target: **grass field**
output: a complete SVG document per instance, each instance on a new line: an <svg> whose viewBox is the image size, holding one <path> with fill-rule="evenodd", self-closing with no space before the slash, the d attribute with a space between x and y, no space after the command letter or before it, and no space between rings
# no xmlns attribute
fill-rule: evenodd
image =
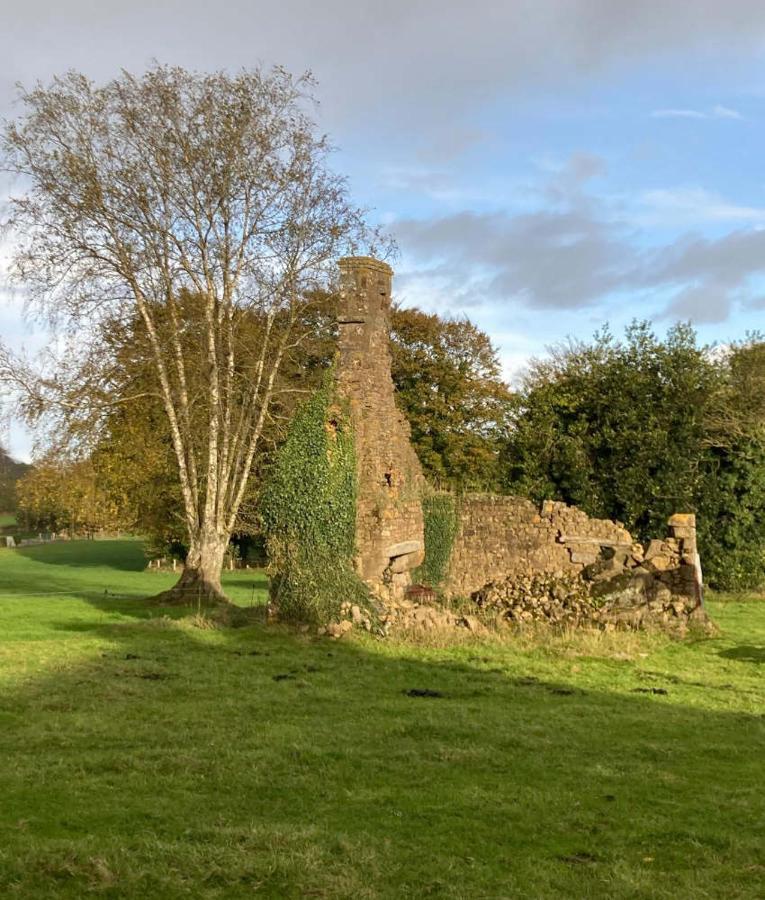
<svg viewBox="0 0 765 900"><path fill-rule="evenodd" d="M364 635L337 643L262 625L222 631L167 617L140 599L169 585L173 577L146 572L139 542L105 540L0 551L0 897L229 898L247 897L460 898L762 898L765 884L765 601L720 598L709 606L722 631L715 637L675 642L660 636L586 634L547 640L526 638L443 647L380 641ZM263 603L263 576L237 572L225 584L239 604Z"/></svg>

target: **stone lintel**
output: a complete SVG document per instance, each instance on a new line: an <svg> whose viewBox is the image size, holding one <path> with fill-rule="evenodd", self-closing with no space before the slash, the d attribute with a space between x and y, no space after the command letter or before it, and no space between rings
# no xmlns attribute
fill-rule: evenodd
<svg viewBox="0 0 765 900"><path fill-rule="evenodd" d="M398 543L390 546L384 551L386 556L390 559L394 559L397 557L415 553L423 549L422 542L415 540L411 540Z"/></svg>
<svg viewBox="0 0 765 900"><path fill-rule="evenodd" d="M424 551L420 550L398 556L391 560L388 569L393 574L397 574L409 572L416 568L424 562Z"/></svg>
<svg viewBox="0 0 765 900"><path fill-rule="evenodd" d="M557 539L559 543L570 544L593 545L593 546L624 547L631 549L633 542L611 539L595 537L580 537L562 534Z"/></svg>

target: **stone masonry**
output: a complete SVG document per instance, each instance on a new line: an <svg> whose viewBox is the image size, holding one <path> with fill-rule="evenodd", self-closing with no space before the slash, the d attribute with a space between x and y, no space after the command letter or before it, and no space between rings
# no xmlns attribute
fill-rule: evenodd
<svg viewBox="0 0 765 900"><path fill-rule="evenodd" d="M423 517L420 499L423 485L422 469L410 441L410 425L395 404L389 344L389 315L391 300L392 269L387 264L368 257L353 257L340 260L341 290L339 313L339 356L337 370L338 394L348 402L354 431L357 460L358 488L356 531L357 556L354 566L361 577L381 596L401 596L411 581L410 572L424 559Z"/></svg>
<svg viewBox="0 0 765 900"><path fill-rule="evenodd" d="M603 546L632 548L633 539L620 523L591 518L578 509L558 502L546 501L541 508L526 498L485 494L474 494L461 497L458 503L459 525L443 590L449 596L467 596L491 581L516 575L525 576L540 573L550 574L581 571L585 565L595 562Z"/></svg>
<svg viewBox="0 0 765 900"><path fill-rule="evenodd" d="M589 624L607 628L655 626L683 634L691 623L707 628L709 624L702 602L700 565L696 545L695 517L691 514L676 514L669 519L667 538L653 540L644 548L642 544L593 538L589 542L579 533L572 542L566 533L559 531L558 540L570 558L559 570L541 569L531 573L516 565L504 578L490 582L471 594L473 601L485 612L492 614L498 623L511 622L518 624L541 623L562 626ZM589 547L588 554L583 553L581 547Z"/></svg>

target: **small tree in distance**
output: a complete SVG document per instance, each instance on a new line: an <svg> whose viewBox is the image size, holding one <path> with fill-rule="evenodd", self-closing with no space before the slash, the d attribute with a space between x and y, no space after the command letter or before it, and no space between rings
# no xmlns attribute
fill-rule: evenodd
<svg viewBox="0 0 765 900"><path fill-rule="evenodd" d="M36 381L6 354L5 371L26 394L31 414L56 405L78 416L85 409L108 409L110 402L103 322L118 328L137 314L143 325L177 467L189 552L175 595L223 599L220 581L221 564L269 413L282 360L300 336L294 327L311 292L328 283L331 262L368 239L361 212L349 202L345 182L327 168L328 145L305 110L313 85L309 76L295 78L284 70L199 74L157 65L139 78L126 73L101 87L75 71L21 93L25 114L4 128L3 167L20 178L21 192L11 199L6 222L16 239L12 273L33 307L76 336L75 346L82 355L76 366L61 364L56 377ZM263 324L258 351L243 347L241 327L254 313ZM198 316L190 322L178 308L183 291L202 297Z"/></svg>

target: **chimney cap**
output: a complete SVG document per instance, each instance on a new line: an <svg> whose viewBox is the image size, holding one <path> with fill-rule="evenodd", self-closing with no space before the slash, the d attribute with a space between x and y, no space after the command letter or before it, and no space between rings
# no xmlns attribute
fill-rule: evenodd
<svg viewBox="0 0 765 900"><path fill-rule="evenodd" d="M393 276L393 270L390 265L380 260L367 256L352 256L342 258L338 260L338 266L342 269L346 270L355 269L371 269L385 274L389 276Z"/></svg>

